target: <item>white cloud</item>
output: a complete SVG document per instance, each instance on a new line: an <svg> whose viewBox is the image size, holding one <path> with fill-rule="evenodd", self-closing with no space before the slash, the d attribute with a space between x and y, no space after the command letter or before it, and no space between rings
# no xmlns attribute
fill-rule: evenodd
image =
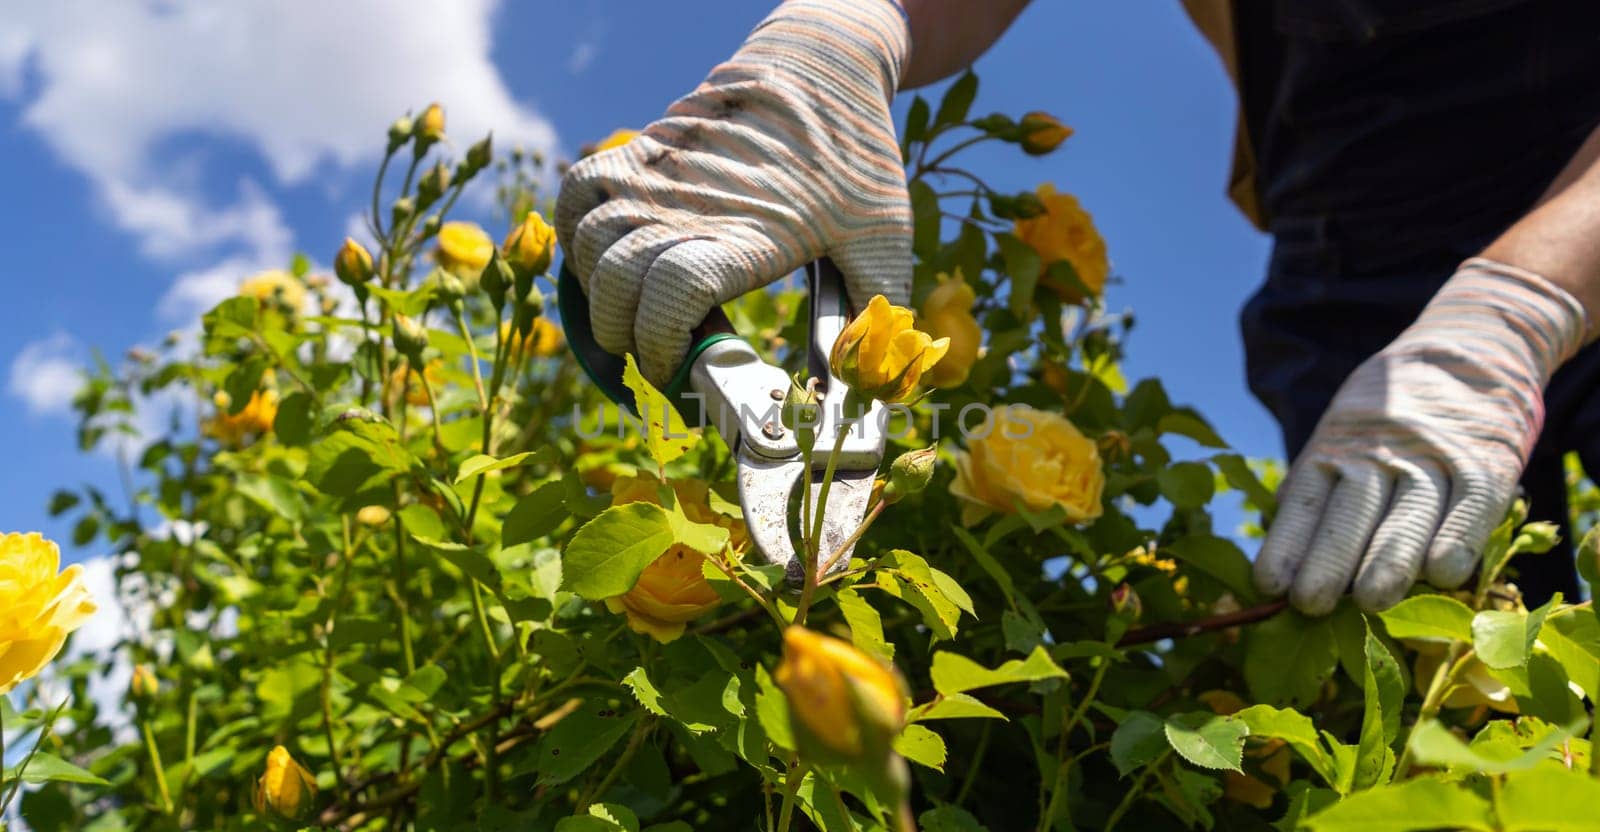
<svg viewBox="0 0 1600 832"><path fill-rule="evenodd" d="M59 331L44 339L27 344L11 362L7 385L8 392L22 401L31 415L58 415L70 412L71 404L82 383L82 363L77 357L80 347L70 335Z"/></svg>
<svg viewBox="0 0 1600 832"><path fill-rule="evenodd" d="M576 44L573 49L568 61L568 69L574 76L583 73L592 63L598 52L598 45L592 41L581 41Z"/></svg>
<svg viewBox="0 0 1600 832"><path fill-rule="evenodd" d="M232 205L214 206L197 185L198 153L182 141L196 136L242 143L264 158L278 184L302 184L326 164L344 170L376 159L389 120L433 100L444 101L458 151L493 128L498 142L552 150L556 134L541 116L515 101L490 57L496 1L354 0L339 3L244 0L220 5L199 0L147 0L109 4L88 0L19 4L0 19L0 95L13 97L36 90L23 105L23 123L40 134L63 160L89 177L114 223L137 236L147 253L164 257L206 246L242 247L263 258L289 237L275 206L247 183Z"/></svg>

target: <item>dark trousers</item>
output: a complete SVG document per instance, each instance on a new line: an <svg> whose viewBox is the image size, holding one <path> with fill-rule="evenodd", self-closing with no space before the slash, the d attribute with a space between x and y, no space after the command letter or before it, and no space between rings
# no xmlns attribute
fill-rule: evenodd
<svg viewBox="0 0 1600 832"><path fill-rule="evenodd" d="M1456 246L1408 246L1405 229L1340 229L1328 218L1284 218L1273 222L1275 244L1266 280L1241 313L1250 389L1278 420L1290 460L1299 454L1341 383L1359 364L1392 341L1413 320L1458 264L1488 241L1465 241ZM1530 609L1559 591L1569 600L1579 596L1562 456L1575 450L1587 472L1600 474L1600 344L1588 346L1558 371L1545 392L1546 422L1521 483L1531 518L1560 524L1563 543L1545 555L1518 557L1509 568ZM1407 255L1421 247L1430 255Z"/></svg>

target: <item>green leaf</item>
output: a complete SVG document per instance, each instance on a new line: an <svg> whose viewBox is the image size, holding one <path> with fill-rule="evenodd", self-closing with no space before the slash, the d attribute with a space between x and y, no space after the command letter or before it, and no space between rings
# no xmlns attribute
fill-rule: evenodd
<svg viewBox="0 0 1600 832"><path fill-rule="evenodd" d="M978 77L969 70L954 82L946 91L941 101L934 123L935 127L958 124L965 121L978 88Z"/></svg>
<svg viewBox="0 0 1600 832"><path fill-rule="evenodd" d="M1167 747L1165 724L1159 717L1144 711L1131 711L1121 720L1111 738L1110 755L1121 777L1126 777L1132 772L1153 761L1163 753Z"/></svg>
<svg viewBox="0 0 1600 832"><path fill-rule="evenodd" d="M1393 765L1393 751L1388 747L1399 727L1399 710L1404 697L1404 690L1397 663L1387 649L1368 629L1365 635L1363 679L1364 708L1356 754L1354 775L1351 782L1353 790L1363 790L1387 781Z"/></svg>
<svg viewBox="0 0 1600 832"><path fill-rule="evenodd" d="M294 524L300 523L304 517L305 502L293 484L282 477L244 474L237 476L233 486L236 491L249 499L270 514L280 516Z"/></svg>
<svg viewBox="0 0 1600 832"><path fill-rule="evenodd" d="M852 641L857 648L884 661L892 661L894 657L894 645L885 638L880 613L855 590L845 589L837 593L835 600L850 629Z"/></svg>
<svg viewBox="0 0 1600 832"><path fill-rule="evenodd" d="M1180 462L1158 471L1156 479L1161 494L1179 509L1190 509L1202 507L1209 502L1214 494L1215 479L1209 467L1202 463L1194 462Z"/></svg>
<svg viewBox="0 0 1600 832"><path fill-rule="evenodd" d="M42 751L35 751L30 758L26 758L26 769L21 768L21 762L6 771L2 780L13 782L20 777L23 782L33 784L52 782L61 782L100 786L110 786L107 781L53 754Z"/></svg>
<svg viewBox="0 0 1600 832"><path fill-rule="evenodd" d="M637 701L648 711L657 716L669 716L662 702L661 694L649 677L645 668L640 666L631 671L622 679L622 683L632 691Z"/></svg>
<svg viewBox="0 0 1600 832"><path fill-rule="evenodd" d="M1187 565L1207 574L1221 583L1242 603L1249 604L1255 601L1257 594L1252 575L1252 566L1244 552L1233 542L1223 538L1205 535L1188 535L1161 549L1163 554L1170 554Z"/></svg>
<svg viewBox="0 0 1600 832"><path fill-rule="evenodd" d="M1496 807L1502 829L1508 832L1584 832L1595 829L1594 807L1600 804L1600 780L1561 766L1542 766L1509 775L1499 794Z"/></svg>
<svg viewBox="0 0 1600 832"><path fill-rule="evenodd" d="M1558 592L1548 603L1530 612L1490 610L1478 612L1472 621L1471 628L1473 645L1479 659L1489 668L1502 669L1525 666L1550 610L1562 600Z"/></svg>
<svg viewBox="0 0 1600 832"><path fill-rule="evenodd" d="M1591 597L1600 591L1600 525L1587 532L1577 548L1576 555L1578 571L1583 580L1589 585Z"/></svg>
<svg viewBox="0 0 1600 832"><path fill-rule="evenodd" d="M633 356L629 353L625 358L624 385L633 392L638 413L645 423L645 444L650 455L659 467L663 467L680 457L697 444L701 433L700 429L689 429L670 401L642 375Z"/></svg>
<svg viewBox="0 0 1600 832"><path fill-rule="evenodd" d="M1427 594L1406 598L1391 608L1379 614L1389 635L1397 639L1416 638L1468 642L1472 640L1473 611L1455 598L1440 594Z"/></svg>
<svg viewBox="0 0 1600 832"><path fill-rule="evenodd" d="M1462 767L1474 772L1501 773L1532 769L1550 756L1551 750L1581 731L1586 721L1582 720L1566 728L1553 730L1539 742L1526 750L1496 744L1466 745L1437 720L1429 720L1416 726L1411 733L1408 746L1415 760L1423 765ZM1495 754L1499 749L1510 753Z"/></svg>
<svg viewBox="0 0 1600 832"><path fill-rule="evenodd" d="M493 591L497 592L501 589L503 580L498 567L480 546L469 546L451 541L436 540L412 533L411 538L418 543L433 550L467 576Z"/></svg>
<svg viewBox="0 0 1600 832"><path fill-rule="evenodd" d="M901 145L903 160L909 164L909 151L910 147L924 138L928 129L931 109L927 101L922 96L916 95L909 108L904 128L901 132Z"/></svg>
<svg viewBox="0 0 1600 832"><path fill-rule="evenodd" d="M991 670L960 654L944 651L934 653L930 675L936 691L947 696L979 688L1019 682L1029 682L1053 678L1067 679L1068 674L1055 664L1043 647L1036 648L1025 660L1010 660Z"/></svg>
<svg viewBox="0 0 1600 832"><path fill-rule="evenodd" d="M1567 608L1549 616L1539 638L1554 659L1561 664L1570 680L1584 690L1591 701L1600 700L1600 622L1590 610Z"/></svg>
<svg viewBox="0 0 1600 832"><path fill-rule="evenodd" d="M1339 779L1336 761L1330 756L1310 718L1292 709L1280 709L1267 705L1253 705L1235 713L1234 718L1246 724L1251 736L1280 739L1297 752L1327 784L1336 785Z"/></svg>
<svg viewBox="0 0 1600 832"><path fill-rule="evenodd" d="M629 732L641 716L636 710L620 715L601 702L590 701L558 722L539 742L535 752L536 764L534 768L539 774L539 785L555 785L566 782L589 768Z"/></svg>
<svg viewBox="0 0 1600 832"><path fill-rule="evenodd" d="M550 457L549 453L542 449L538 451L523 452L502 458L481 454L471 457L463 462L453 483L459 484L475 476L522 465L532 457Z"/></svg>
<svg viewBox="0 0 1600 832"><path fill-rule="evenodd" d="M970 812L957 806L947 805L924 812L917 821L922 832L988 832Z"/></svg>
<svg viewBox="0 0 1600 832"><path fill-rule="evenodd" d="M1199 712L1177 715L1168 719L1163 726L1167 741L1180 755L1193 764L1210 769L1223 769L1241 772L1243 743L1250 730L1245 723L1231 717L1208 713Z"/></svg>
<svg viewBox="0 0 1600 832"><path fill-rule="evenodd" d="M1026 243L1009 233L1001 232L993 235L1005 266L1005 271L1011 282L1011 289L1008 299L1010 312L1022 321L1031 320L1034 313L1033 296L1043 264L1038 252Z"/></svg>
<svg viewBox="0 0 1600 832"><path fill-rule="evenodd" d="M1157 431L1162 434L1175 434L1189 438L1203 447L1214 449L1225 449L1230 447L1201 416L1187 408L1178 408L1160 417L1157 423Z"/></svg>
<svg viewBox="0 0 1600 832"><path fill-rule="evenodd" d="M664 553L676 539L668 513L658 506L640 501L607 509L573 534L563 556L563 587L591 601L622 595L632 589L642 571Z"/></svg>
<svg viewBox="0 0 1600 832"><path fill-rule="evenodd" d="M309 442L316 423L315 401L311 395L303 391L297 391L284 398L281 402L274 420L274 432L282 443L290 445L303 445Z"/></svg>
<svg viewBox="0 0 1600 832"><path fill-rule="evenodd" d="M908 715L908 721L915 722L943 719L988 718L1006 719L1003 713L964 693L937 696L933 701L913 709Z"/></svg>
<svg viewBox="0 0 1600 832"><path fill-rule="evenodd" d="M878 584L880 589L911 604L922 612L924 621L938 640L949 640L955 637L962 607L945 592L945 586L954 583L946 576L942 583L924 558L908 551L895 549L878 561ZM962 590L960 597L968 608L972 603Z"/></svg>
<svg viewBox="0 0 1600 832"><path fill-rule="evenodd" d="M1427 778L1417 778L1397 785L1378 787L1354 794L1305 820L1304 825L1312 832L1408 832L1439 829L1468 830L1492 830L1494 826L1488 802L1466 787Z"/></svg>
<svg viewBox="0 0 1600 832"><path fill-rule="evenodd" d="M938 249L941 224L939 200L933 188L921 179L915 179L908 185L908 193L913 216L913 251L924 260L930 260Z"/></svg>
<svg viewBox="0 0 1600 832"><path fill-rule="evenodd" d="M1328 618L1309 618L1291 609L1279 614L1248 630L1244 674L1253 699L1269 704L1287 703L1306 703L1314 700L1337 663L1337 646Z"/></svg>
<svg viewBox="0 0 1600 832"><path fill-rule="evenodd" d="M755 678L757 686L756 703L756 713L759 724L772 743L779 748L791 752L795 746L786 697L771 678L764 666L758 665L755 670Z"/></svg>
<svg viewBox="0 0 1600 832"><path fill-rule="evenodd" d="M501 532L502 546L508 547L532 541L554 532L569 515L565 502L566 485L560 480L550 480L540 485L528 494L520 498L504 519Z"/></svg>
<svg viewBox="0 0 1600 832"><path fill-rule="evenodd" d="M920 724L908 724L893 743L894 750L902 756L911 761L942 772L947 753L945 742L937 733Z"/></svg>
<svg viewBox="0 0 1600 832"><path fill-rule="evenodd" d="M1211 462L1222 475L1229 486L1243 492L1249 503L1270 517L1276 507L1276 498L1272 491L1267 488L1242 456L1235 454L1219 454L1211 457Z"/></svg>

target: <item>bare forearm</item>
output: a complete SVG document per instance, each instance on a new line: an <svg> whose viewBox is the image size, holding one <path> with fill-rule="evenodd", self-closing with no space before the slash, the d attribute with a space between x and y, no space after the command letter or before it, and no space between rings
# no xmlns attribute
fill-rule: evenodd
<svg viewBox="0 0 1600 832"><path fill-rule="evenodd" d="M932 83L966 68L998 39L1030 0L901 0L911 23L912 45L909 62L902 75L901 89L910 89Z"/></svg>
<svg viewBox="0 0 1600 832"><path fill-rule="evenodd" d="M1546 192L1535 209L1518 221L1483 253L1486 257L1538 273L1570 293L1585 307L1592 322L1600 322L1600 130L1596 130Z"/></svg>

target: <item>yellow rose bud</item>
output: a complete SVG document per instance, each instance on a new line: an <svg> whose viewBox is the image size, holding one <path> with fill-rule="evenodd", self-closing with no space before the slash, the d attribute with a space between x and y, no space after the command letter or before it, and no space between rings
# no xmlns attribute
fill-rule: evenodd
<svg viewBox="0 0 1600 832"><path fill-rule="evenodd" d="M1519 714L1519 706L1510 688L1493 674L1476 656L1466 658L1455 679L1456 683L1442 702L1443 707L1450 708L1486 707L1500 713ZM1408 639L1403 642L1418 652L1413 667L1413 682L1419 695L1426 695L1429 686L1445 656L1448 647L1442 642Z"/></svg>
<svg viewBox="0 0 1600 832"><path fill-rule="evenodd" d="M898 456L890 466L890 479L882 495L892 504L908 495L918 493L925 489L933 474L937 459L937 445L923 449L909 451Z"/></svg>
<svg viewBox="0 0 1600 832"><path fill-rule="evenodd" d="M1033 512L1060 506L1071 521L1081 523L1100 517L1104 477L1098 447L1063 416L1024 405L997 406L982 425L969 426L968 450L955 452L957 475L950 492L964 501L963 522L975 522L991 512L1014 513L1018 504Z"/></svg>
<svg viewBox="0 0 1600 832"><path fill-rule="evenodd" d="M159 693L159 682L150 667L144 664L134 666L129 685L129 693L132 698L138 700L147 700L152 699Z"/></svg>
<svg viewBox="0 0 1600 832"><path fill-rule="evenodd" d="M915 329L913 313L908 309L892 305L880 294L870 300L867 308L846 326L832 349L830 361L835 374L861 396L889 402L902 402L909 399L926 372L940 361L950 347L950 338L933 339L928 333Z"/></svg>
<svg viewBox="0 0 1600 832"><path fill-rule="evenodd" d="M441 104L435 102L430 104L416 121L414 130L417 138L427 143L436 142L444 137L445 129L445 114Z"/></svg>
<svg viewBox="0 0 1600 832"><path fill-rule="evenodd" d="M593 145L589 153L596 153L623 146L639 135L641 131L623 128L618 128L605 138Z"/></svg>
<svg viewBox="0 0 1600 832"><path fill-rule="evenodd" d="M894 670L843 641L796 626L785 629L783 657L772 678L786 695L791 721L802 753L816 762L850 761L886 753L888 743L903 727L906 709L904 684Z"/></svg>
<svg viewBox="0 0 1600 832"><path fill-rule="evenodd" d="M57 545L36 532L0 535L0 695L6 695L21 682L35 676L57 655L68 635L87 621L98 609L83 582L82 566L74 564L59 572L60 559Z"/></svg>
<svg viewBox="0 0 1600 832"><path fill-rule="evenodd" d="M280 745L273 748L267 758L265 770L257 782L254 797L255 808L259 812L272 812L289 819L297 818L315 797L318 791L312 774L295 760L284 746Z"/></svg>
<svg viewBox="0 0 1600 832"><path fill-rule="evenodd" d="M416 210L425 211L441 197L450 184L451 178L450 169L442 162L437 162L428 169L418 181Z"/></svg>
<svg viewBox="0 0 1600 832"><path fill-rule="evenodd" d="M412 318L398 314L393 317L392 338L396 350L409 359L416 360L429 343L427 329Z"/></svg>
<svg viewBox="0 0 1600 832"><path fill-rule="evenodd" d="M340 281L353 287L364 284L373 277L374 269L372 257L365 247L348 236L334 258L334 271Z"/></svg>
<svg viewBox="0 0 1600 832"><path fill-rule="evenodd" d="M537 276L546 273L550 266L556 242L554 230L537 211L529 211L522 222L511 230L504 242L502 248L506 258L517 271Z"/></svg>
<svg viewBox="0 0 1600 832"><path fill-rule="evenodd" d="M440 266L476 286L480 274L489 263L494 253L495 246L491 238L480 226L470 222L453 221L444 224L437 233L438 245L435 251L435 259Z"/></svg>
<svg viewBox="0 0 1600 832"><path fill-rule="evenodd" d="M1054 150L1073 134L1073 129L1063 124L1052 115L1039 111L1024 114L1020 123L1022 134L1021 145L1027 154L1037 156L1046 155Z"/></svg>
<svg viewBox="0 0 1600 832"><path fill-rule="evenodd" d="M1052 278L1048 273L1048 267L1061 261L1070 264L1085 289L1096 298L1102 293L1109 274L1109 262L1105 243L1089 215L1074 196L1057 193L1053 185L1044 183L1036 192L1045 209L1042 215L1016 221L1014 228L1015 236L1033 248L1040 256L1044 269L1040 277L1041 284L1053 290L1066 303L1081 303L1085 298L1080 288Z"/></svg>
<svg viewBox="0 0 1600 832"><path fill-rule="evenodd" d="M274 305L290 313L298 313L303 309L306 295L306 289L303 283L291 273L279 269L259 273L241 282L239 289L239 295L257 298L263 306Z"/></svg>
<svg viewBox="0 0 1600 832"><path fill-rule="evenodd" d="M924 301L918 321L919 327L934 338L949 338L949 350L926 374L924 381L934 387L945 388L955 387L965 382L973 365L979 357L984 332L971 312L977 295L957 268L953 276L938 275L939 284Z"/></svg>
<svg viewBox="0 0 1600 832"><path fill-rule="evenodd" d="M392 512L387 507L379 505L368 505L359 509L356 515L357 522L367 526L375 527L384 525L392 517Z"/></svg>
<svg viewBox="0 0 1600 832"><path fill-rule="evenodd" d="M671 547L644 570L633 588L623 595L605 600L611 612L625 614L630 629L665 643L675 640L685 632L686 623L702 616L721 605L721 598L705 578L703 572L704 555L681 544Z"/></svg>

